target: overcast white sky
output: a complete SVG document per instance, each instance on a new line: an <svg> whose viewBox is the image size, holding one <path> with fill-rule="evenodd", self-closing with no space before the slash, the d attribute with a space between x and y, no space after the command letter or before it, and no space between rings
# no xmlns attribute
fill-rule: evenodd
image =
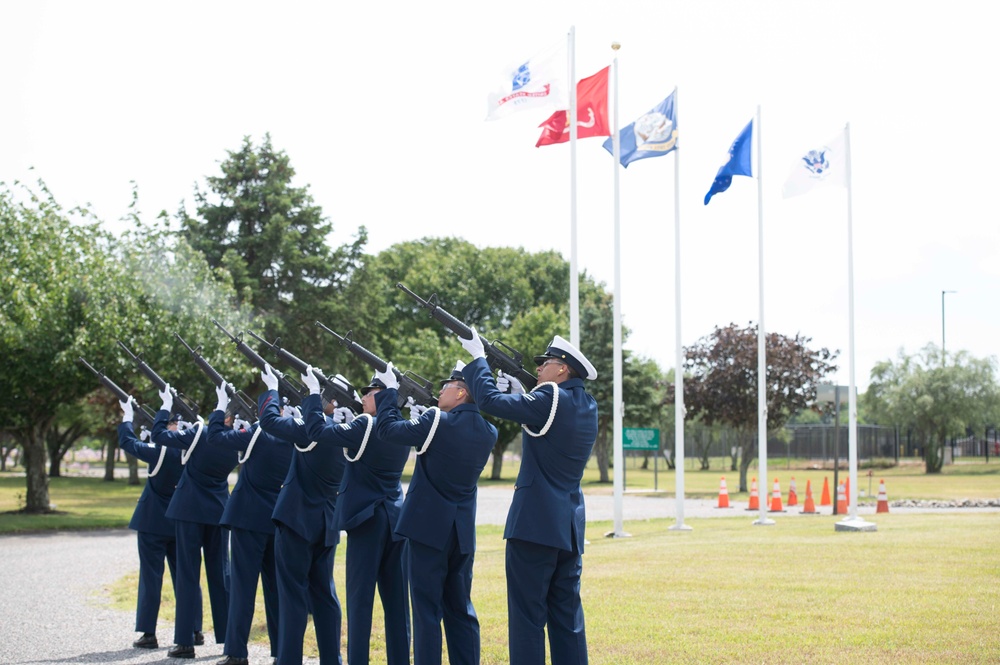
<svg viewBox="0 0 1000 665"><path fill-rule="evenodd" d="M982 357L1000 354L1000 235L996 191L995 81L1000 52L988 3L841 1L602 2L513 0L503 3L135 2L0 0L0 60L5 66L0 117L0 181L43 178L63 205L87 204L115 230L130 201L130 180L137 183L144 218L191 203L193 190L243 138L270 134L336 227L332 243L347 242L361 223L370 231L369 252L423 236L459 235L481 247L507 245L569 254L569 146L533 147L547 112L523 112L498 122L484 122L486 97L502 66L551 46L575 26L577 75L584 78L612 61L611 41L620 41L620 124L634 120L679 86L682 343L688 346L717 326L758 320L757 182L742 177L705 207L701 202L732 141L761 104L765 243L765 328L814 338L813 344L843 351L837 381L848 382L846 191L829 188L785 201L780 190L794 160L851 122L857 381L863 390L874 362L942 341L941 290L947 290L945 347ZM672 368L674 341L673 163L668 157L637 162L621 172L621 281L624 321L633 331L625 346ZM597 139L583 139L578 146L579 257L581 266L613 288L612 160Z"/></svg>

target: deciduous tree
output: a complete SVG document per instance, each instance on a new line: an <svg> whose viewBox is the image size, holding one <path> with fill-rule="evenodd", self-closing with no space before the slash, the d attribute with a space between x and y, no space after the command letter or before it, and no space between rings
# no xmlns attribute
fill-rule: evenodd
<svg viewBox="0 0 1000 665"><path fill-rule="evenodd" d="M727 425L739 431L744 450L740 466L740 491L747 491L747 470L751 462L757 456L756 441L751 435L758 427L758 379L757 326L752 323L742 329L735 324L720 328L685 350L684 399L688 417L700 417L703 423L710 426L716 423ZM770 430L781 429L790 416L809 407L815 399L817 384L837 367L833 363L837 354L825 348L813 350L807 346L812 339L798 334L791 337L772 332L767 334L765 340L767 425ZM668 402L673 400L672 385L668 391Z"/></svg>
<svg viewBox="0 0 1000 665"><path fill-rule="evenodd" d="M94 376L77 361L81 356L107 373L126 390L143 389L149 403L156 399L155 392L145 380L137 380L115 342L122 339L179 388L204 399L215 394L172 334L175 330L204 342L221 371L238 366L238 353L221 339L210 320L215 315L234 325L241 317L231 285L222 272L213 273L201 255L162 231L137 224L121 243L100 229L100 223L84 210L65 211L42 184L38 189L0 187L0 356L6 360L0 375L0 389L8 397L0 403L0 428L9 431L22 448L27 479L26 512L49 511L48 482L46 471L46 441L57 453L66 452L54 424L74 430L83 414L71 406L99 387ZM212 348L209 339L219 340Z"/></svg>
<svg viewBox="0 0 1000 665"><path fill-rule="evenodd" d="M940 473L944 459L944 446L947 438L963 435L969 426L979 431L983 426L997 422L1000 412L1000 388L997 384L997 361L995 357L976 359L963 350L949 356L947 364L942 366L940 349L931 343L919 352L909 356L901 349L895 362L888 360L877 363L871 372L871 381L862 401L876 421L912 429L922 443L926 473Z"/></svg>
<svg viewBox="0 0 1000 665"><path fill-rule="evenodd" d="M4 367L0 374L0 389L6 397L0 404L0 427L9 431L22 447L26 480L25 511L37 513L50 511L46 467L46 441L61 405L73 403L94 389L94 378L76 360L82 355L101 363L108 355L108 339L113 339L129 310L130 299L118 293L128 285L120 265L108 253L109 238L101 232L96 221L83 210L64 211L42 184L38 189L0 187L0 357L4 357Z"/></svg>

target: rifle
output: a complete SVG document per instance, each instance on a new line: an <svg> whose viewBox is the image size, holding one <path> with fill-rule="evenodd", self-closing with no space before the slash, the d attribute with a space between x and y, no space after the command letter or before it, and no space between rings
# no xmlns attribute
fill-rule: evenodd
<svg viewBox="0 0 1000 665"><path fill-rule="evenodd" d="M98 370L88 363L83 357L79 357L79 361L98 377L100 383L110 390L118 399L121 402L127 402L131 396L121 388L102 372ZM145 426L151 429L155 418L155 413L148 407L144 405L140 405L133 397L134 409L133 427L140 427Z"/></svg>
<svg viewBox="0 0 1000 665"><path fill-rule="evenodd" d="M522 362L523 354L498 340L491 343L479 334L484 347L488 365L492 371L501 370L505 373L517 378L529 391L537 385L537 376L524 368ZM400 283L395 285L410 296L421 306L429 310L432 318L437 320L461 338L468 340L472 338L472 329L437 304L436 294L432 294L426 301Z"/></svg>
<svg viewBox="0 0 1000 665"><path fill-rule="evenodd" d="M351 409L353 413L358 414L362 413L363 407L360 401L355 397L353 388L347 381L347 389L328 377L318 368L313 367L313 372L318 378L322 388L322 396L329 401L334 401L340 406L345 406ZM301 374L305 374L306 370L310 365L280 346L280 338L276 339L273 344L268 342L251 331L247 331L279 358Z"/></svg>
<svg viewBox="0 0 1000 665"><path fill-rule="evenodd" d="M287 399L292 406L299 406L307 393L305 389L300 383L289 376L272 367L272 371L279 380L279 394ZM263 372L267 363L259 354L243 341L243 332L239 333L238 337L233 335L214 318L213 323L234 343L239 351L259 370Z"/></svg>
<svg viewBox="0 0 1000 665"><path fill-rule="evenodd" d="M193 348L175 331L176 338L187 348L196 364L208 377L215 387L223 385L230 400L227 415L238 417L252 423L257 419L256 406L242 391L237 391L200 353L201 347Z"/></svg>
<svg viewBox="0 0 1000 665"><path fill-rule="evenodd" d="M432 383L421 376L407 372L401 372L394 367L393 372L399 384L398 393L398 405L401 409L406 403L408 397L412 396L415 403L424 406L437 406L437 401L432 392ZM353 354L378 372L386 372L387 362L350 339L353 332L349 331L345 337L340 335L317 320L315 324L332 335Z"/></svg>
<svg viewBox="0 0 1000 665"><path fill-rule="evenodd" d="M192 423L198 422L198 406L189 401L187 397L178 392L172 385L170 391L173 396L173 413L180 415L186 421ZM138 370L148 378L161 393L168 384L142 359L141 355L133 354L124 343L119 340L118 344L134 362Z"/></svg>

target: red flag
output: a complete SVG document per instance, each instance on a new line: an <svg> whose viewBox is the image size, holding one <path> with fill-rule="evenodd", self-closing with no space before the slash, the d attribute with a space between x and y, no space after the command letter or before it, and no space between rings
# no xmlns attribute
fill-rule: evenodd
<svg viewBox="0 0 1000 665"><path fill-rule="evenodd" d="M578 82L577 87L577 137L582 138L598 136L610 137L611 133L608 121L608 83L609 67L605 67L597 73ZM569 116L567 109L556 112L540 125L543 129L536 146L568 142L570 137Z"/></svg>

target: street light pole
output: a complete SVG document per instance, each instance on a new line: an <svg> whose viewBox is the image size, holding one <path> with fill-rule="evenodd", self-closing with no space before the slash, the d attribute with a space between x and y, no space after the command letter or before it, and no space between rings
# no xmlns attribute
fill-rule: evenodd
<svg viewBox="0 0 1000 665"><path fill-rule="evenodd" d="M955 293L958 291L950 290L942 290L941 295L942 321L942 367L944 367L946 363L945 344L945 294L951 293Z"/></svg>

